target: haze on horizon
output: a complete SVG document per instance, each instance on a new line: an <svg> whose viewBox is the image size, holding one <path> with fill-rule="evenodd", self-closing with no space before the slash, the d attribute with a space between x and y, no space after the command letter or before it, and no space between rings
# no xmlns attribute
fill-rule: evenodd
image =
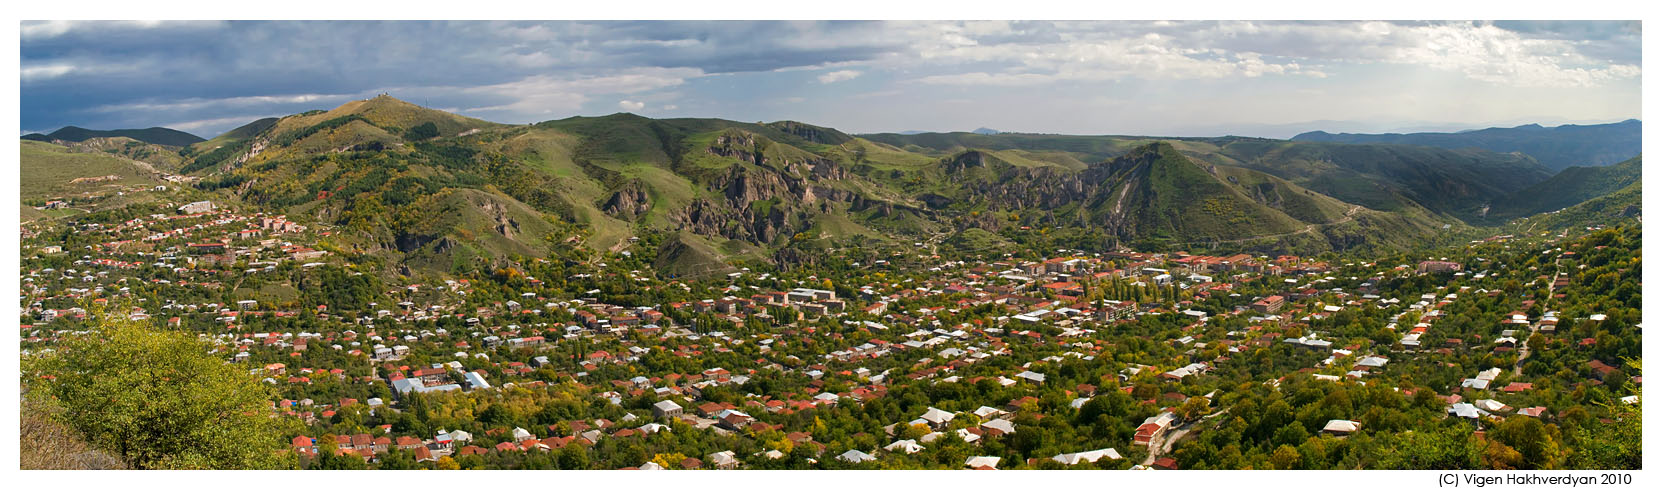
<svg viewBox="0 0 1662 490"><path fill-rule="evenodd" d="M606 22L386 22L354 21L100 22L26 21L21 26L21 129L46 133L66 125L105 129L165 126L209 137L262 117L298 113L386 93L415 103L496 122L523 123L626 111L650 117L713 117L744 121L796 120L852 132L965 131L979 127L1018 132L1187 136L1243 135L1285 138L1307 130L1366 132L1463 129L1511 125L1615 122L1640 116L1641 29L1638 21L1453 22L1079 21L872 22L672 21Z"/></svg>

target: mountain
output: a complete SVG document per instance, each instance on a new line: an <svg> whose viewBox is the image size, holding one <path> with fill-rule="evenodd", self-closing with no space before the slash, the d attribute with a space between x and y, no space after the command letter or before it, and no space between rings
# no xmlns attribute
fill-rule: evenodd
<svg viewBox="0 0 1662 490"><path fill-rule="evenodd" d="M1524 125L1511 128L1496 128L1450 133L1371 134L1331 133L1316 131L1295 135L1293 141L1352 143L1380 143L1431 146L1450 149L1477 148L1503 153L1518 152L1530 155L1554 172L1572 166L1600 166L1618 163L1638 155L1641 150L1642 122L1631 119L1617 123L1589 125L1563 125L1549 128L1534 124Z"/></svg>
<svg viewBox="0 0 1662 490"><path fill-rule="evenodd" d="M182 147L205 141L201 137L180 131L161 127L141 129L93 130L71 126L67 126L48 134L32 133L21 137L22 139L46 142L58 141L79 142L94 138L126 137L137 141L165 146Z"/></svg>
<svg viewBox="0 0 1662 490"><path fill-rule="evenodd" d="M1469 149L1449 150L1431 147L1383 144L1348 144L1301 142L1239 138L1226 140L1211 151L1197 150L1201 157L1216 162L1243 166L1272 174L1341 200L1384 211L1394 211L1419 208L1468 220L1480 217L1485 207L1518 190L1547 179L1553 173L1528 156Z"/></svg>
<svg viewBox="0 0 1662 490"><path fill-rule="evenodd" d="M1636 157L1618 164L1600 167L1569 167L1550 178L1500 199L1488 212L1488 218L1502 220L1563 209L1602 196L1616 192L1640 181L1642 168L1642 157Z"/></svg>
<svg viewBox="0 0 1662 490"><path fill-rule="evenodd" d="M1188 138L952 133L854 135L798 121L754 123L698 118L653 119L625 113L512 126L468 118L381 96L334 108L260 120L184 149L180 172L202 178L197 187L246 206L340 229L338 245L378 256L390 273L414 276L513 263L518 256L586 260L620 250L681 278L720 274L751 266L815 264L827 249L890 251L926 246L989 254L1049 240L1105 249L1128 243L1151 248L1305 253L1360 248L1402 249L1468 221L1479 221L1484 207L1551 176L1529 156L1420 146L1297 142L1248 138Z"/></svg>

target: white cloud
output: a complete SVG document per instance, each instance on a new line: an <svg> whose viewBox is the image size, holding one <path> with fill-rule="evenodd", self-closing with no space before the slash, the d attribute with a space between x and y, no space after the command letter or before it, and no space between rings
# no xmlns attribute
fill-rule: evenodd
<svg viewBox="0 0 1662 490"><path fill-rule="evenodd" d="M20 72L22 81L30 81L50 79L66 75L77 70L76 66L65 63L57 63L52 64L23 67Z"/></svg>
<svg viewBox="0 0 1662 490"><path fill-rule="evenodd" d="M190 132L201 128L228 127L239 126L263 118L284 115L282 114L259 114L257 115L250 115L186 121L163 124L160 126L183 131ZM210 138L217 135L198 135Z"/></svg>
<svg viewBox="0 0 1662 490"><path fill-rule="evenodd" d="M294 104L315 102L338 101L342 102L360 97L365 94L303 94L235 97L216 99L193 98L162 102L139 102L98 106L88 110L92 112L117 113L136 111L185 111L219 107L242 107L275 104Z"/></svg>
<svg viewBox="0 0 1662 490"><path fill-rule="evenodd" d="M530 76L513 82L461 89L464 94L485 95L507 98L512 102L492 106L469 108L468 112L510 112L525 115L540 115L576 112L593 96L615 94L636 94L680 85L688 78L703 76L702 70L689 68L642 68L608 75L584 78L559 78L549 75Z"/></svg>
<svg viewBox="0 0 1662 490"><path fill-rule="evenodd" d="M663 106L662 105L662 110L667 111L671 111L675 110L679 107L678 106L674 104L667 104Z"/></svg>
<svg viewBox="0 0 1662 490"><path fill-rule="evenodd" d="M818 80L823 84L827 84L854 79L863 73L862 72L854 70L838 70L819 75Z"/></svg>
<svg viewBox="0 0 1662 490"><path fill-rule="evenodd" d="M24 40L33 40L54 38L79 29L97 29L101 30L118 29L151 29L173 27L213 27L223 24L219 21L174 21L152 20L95 21L52 20L50 21L25 21L20 26L20 37Z"/></svg>
<svg viewBox="0 0 1662 490"><path fill-rule="evenodd" d="M1071 22L1054 25L1047 37L1024 37L1007 23L971 24L896 23L892 27L905 33L910 52L873 63L891 67L931 66L917 82L932 84L1026 86L1066 80L1170 80L1276 76L1329 77L1333 65L1408 64L1455 72L1472 79L1497 84L1524 87L1584 87L1641 76L1640 66L1596 60L1580 53L1585 41L1527 37L1523 34L1482 23L1433 23L1402 25L1385 22L1349 22L1325 23L1240 21L1236 22L1134 23ZM962 74L945 73L968 66L977 67Z"/></svg>
<svg viewBox="0 0 1662 490"><path fill-rule="evenodd" d="M636 101L626 100L622 100L617 104L620 108L626 111L639 111L645 107L645 103Z"/></svg>

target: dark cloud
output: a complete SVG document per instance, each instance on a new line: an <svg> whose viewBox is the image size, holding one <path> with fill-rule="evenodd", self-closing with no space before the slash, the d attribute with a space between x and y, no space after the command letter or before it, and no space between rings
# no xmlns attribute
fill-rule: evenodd
<svg viewBox="0 0 1662 490"><path fill-rule="evenodd" d="M231 21L170 23L129 22L23 23L21 123L25 130L49 130L69 124L105 128L169 124L208 135L237 125L234 120L323 108L382 91L447 109L476 109L475 114L510 122L525 122L586 111L615 110L623 99L689 107L741 103L759 81L748 81L749 89L718 83L695 83L697 101L672 101L669 92L689 80L755 74L811 84L818 74L770 75L779 70L861 70L861 84L905 74L910 78L963 79L1034 86L1058 80L1093 84L1129 74L1149 79L1277 74L1308 76L1325 65L1352 63L1416 63L1451 71L1451 61L1436 65L1438 54L1416 50L1438 27L1487 25L1468 22L1400 22L1383 24L1390 32L1369 31L1352 22L1047 22L889 22L607 21L513 22ZM1524 40L1553 41L1552 50L1576 56L1580 65L1632 65L1608 77L1621 77L1639 63L1639 24L1632 22L1497 22L1493 25ZM1515 73L1549 73L1569 65L1539 66L1536 58L1463 71L1478 80L1504 79Z"/></svg>

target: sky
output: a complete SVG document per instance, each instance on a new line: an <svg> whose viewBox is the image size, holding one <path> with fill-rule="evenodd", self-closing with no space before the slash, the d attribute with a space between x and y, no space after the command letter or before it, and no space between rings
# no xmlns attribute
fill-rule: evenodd
<svg viewBox="0 0 1662 490"><path fill-rule="evenodd" d="M386 92L409 102L497 122L518 123L626 112L652 117L713 117L744 121L795 120L856 133L993 129L1012 132L1186 136L1240 135L1284 138L1308 130L1364 132L1468 129L1526 124L1603 123L1640 117L1641 31L1638 21L1409 22L1151 21L788 22L756 21L508 22L230 21L24 21L21 26L21 130L45 133L70 124L93 129L168 127L210 137L259 118L323 109Z"/></svg>

